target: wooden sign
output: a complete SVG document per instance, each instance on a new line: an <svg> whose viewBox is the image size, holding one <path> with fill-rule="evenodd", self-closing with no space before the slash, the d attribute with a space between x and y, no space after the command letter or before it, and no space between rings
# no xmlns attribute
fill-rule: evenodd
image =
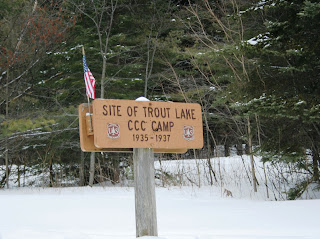
<svg viewBox="0 0 320 239"><path fill-rule="evenodd" d="M202 115L200 105L191 103L177 103L165 102L143 101L117 100L109 100L97 99L93 101L94 144L98 148L137 148L172 149L203 148L203 142Z"/></svg>
<svg viewBox="0 0 320 239"><path fill-rule="evenodd" d="M132 153L134 149L130 148L109 148L111 147L100 148L96 147L94 143L94 126L92 120L90 120L89 109L88 104L82 104L78 106L79 123L80 145L82 151L85 152L125 152ZM188 150L186 149L164 149L158 148L160 149L154 149L155 153L184 153ZM91 118L92 116L92 105L90 110L91 114ZM92 125L92 129L90 131L90 129Z"/></svg>
<svg viewBox="0 0 320 239"><path fill-rule="evenodd" d="M90 123L89 110L88 104L80 104L78 108L79 120L79 124L80 144L81 150L85 152L132 152L132 149L116 148L108 148L104 149L98 148L94 145L93 125L92 124L92 129L90 131L92 120ZM92 108L91 106L90 112L92 113Z"/></svg>

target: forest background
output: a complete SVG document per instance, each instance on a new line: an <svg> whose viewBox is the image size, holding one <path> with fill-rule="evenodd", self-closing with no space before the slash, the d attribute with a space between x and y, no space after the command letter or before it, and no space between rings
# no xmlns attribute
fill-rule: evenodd
<svg viewBox="0 0 320 239"><path fill-rule="evenodd" d="M320 4L317 0L262 0L258 1L246 0L180 0L154 0L150 1L136 0L38 0L0 0L0 6L0 164L4 170L0 171L0 187L9 187L9 176L15 174L17 186L30 186L21 182L21 176L47 174L47 180L42 186L59 186L64 179L64 185L86 185L106 181L117 184L133 162L130 154L108 153L98 154L84 153L80 151L77 106L87 101L84 84L81 47L85 47L87 63L97 81L96 98L133 100L141 96L157 101L192 102L200 103L202 107L204 131L204 149L192 150L183 155L161 154L158 159L211 158L221 153L221 146L226 157L234 148L240 156L245 153L260 156L262 161L288 168L293 172L301 171L302 179L291 188L289 198L293 199L299 196L310 183L315 183L319 189L320 117ZM212 181L217 177L209 159L207 165Z"/></svg>

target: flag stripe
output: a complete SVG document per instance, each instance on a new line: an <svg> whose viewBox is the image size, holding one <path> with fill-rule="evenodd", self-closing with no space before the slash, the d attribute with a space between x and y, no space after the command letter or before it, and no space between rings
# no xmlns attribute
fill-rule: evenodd
<svg viewBox="0 0 320 239"><path fill-rule="evenodd" d="M94 99L95 93L94 89L95 85L95 81L91 73L92 72L87 72L84 74L86 87L87 94L89 97Z"/></svg>
<svg viewBox="0 0 320 239"><path fill-rule="evenodd" d="M87 65L86 60L84 55L83 58L83 63L84 73L84 77L86 88L86 93L89 98L95 99L95 91L96 81Z"/></svg>

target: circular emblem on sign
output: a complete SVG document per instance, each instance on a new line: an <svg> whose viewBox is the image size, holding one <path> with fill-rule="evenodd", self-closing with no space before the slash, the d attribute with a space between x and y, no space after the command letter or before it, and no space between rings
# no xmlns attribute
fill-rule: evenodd
<svg viewBox="0 0 320 239"><path fill-rule="evenodd" d="M107 128L107 133L108 137L113 139L120 138L120 127L119 125L115 123L115 124L108 123Z"/></svg>
<svg viewBox="0 0 320 239"><path fill-rule="evenodd" d="M183 138L189 141L192 140L194 140L194 130L193 126L184 126L183 131Z"/></svg>

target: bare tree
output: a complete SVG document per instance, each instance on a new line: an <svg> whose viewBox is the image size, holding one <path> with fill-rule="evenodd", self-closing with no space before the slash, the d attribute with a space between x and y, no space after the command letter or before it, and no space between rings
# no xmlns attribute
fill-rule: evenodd
<svg viewBox="0 0 320 239"><path fill-rule="evenodd" d="M96 29L96 34L98 35L99 43L100 54L102 58L102 70L100 83L101 85L101 89L100 98L105 98L105 86L106 78L107 58L107 54L109 50L109 42L111 35L112 28L114 23L115 13L118 7L118 0L113 0L91 1L72 1L68 1L73 4L79 12L88 17L94 25ZM93 185L95 169L95 152L91 152L90 161L90 167L89 171L90 175L89 180L89 185L91 186Z"/></svg>
<svg viewBox="0 0 320 239"><path fill-rule="evenodd" d="M100 54L102 58L102 62L101 85L101 93L100 97L105 99L105 86L106 76L107 58L107 54L109 50L109 44L111 36L111 32L113 27L116 10L118 9L118 0L113 0L91 1L75 1L69 0L69 2L73 4L79 12L87 17L94 24L99 41L99 46Z"/></svg>

